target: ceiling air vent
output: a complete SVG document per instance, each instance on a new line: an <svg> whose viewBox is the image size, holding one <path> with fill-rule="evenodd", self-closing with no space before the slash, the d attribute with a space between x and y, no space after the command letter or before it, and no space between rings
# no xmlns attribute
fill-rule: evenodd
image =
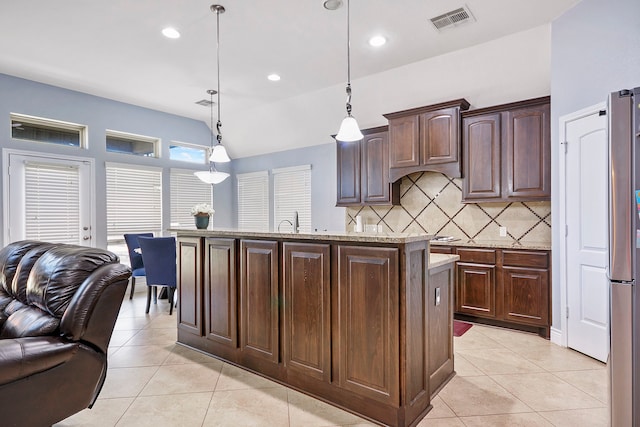
<svg viewBox="0 0 640 427"><path fill-rule="evenodd" d="M215 103L211 101L206 99L202 99L202 100L197 101L194 103L202 106L207 107L208 107Z"/></svg>
<svg viewBox="0 0 640 427"><path fill-rule="evenodd" d="M435 28L439 31L448 28L456 26L461 25L468 22L474 22L475 20L468 7L464 6L441 15L430 19Z"/></svg>

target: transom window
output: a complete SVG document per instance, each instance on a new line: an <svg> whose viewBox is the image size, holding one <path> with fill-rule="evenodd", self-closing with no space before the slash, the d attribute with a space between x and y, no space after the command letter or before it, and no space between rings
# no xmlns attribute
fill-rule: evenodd
<svg viewBox="0 0 640 427"><path fill-rule="evenodd" d="M202 146L180 142L172 141L169 148L169 154L171 160L183 161L193 163L203 164L208 163L208 148Z"/></svg>
<svg viewBox="0 0 640 427"><path fill-rule="evenodd" d="M30 141L47 143L82 148L86 148L86 126L78 124L12 113L10 114L11 124L11 134L12 138Z"/></svg>
<svg viewBox="0 0 640 427"><path fill-rule="evenodd" d="M110 130L106 130L106 150L109 152L114 152L140 156L149 157L159 157L159 150L160 140L157 138L133 134Z"/></svg>

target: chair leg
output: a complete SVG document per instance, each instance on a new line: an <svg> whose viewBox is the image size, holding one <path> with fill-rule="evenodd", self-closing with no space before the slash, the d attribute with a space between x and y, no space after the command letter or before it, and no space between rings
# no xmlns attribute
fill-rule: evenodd
<svg viewBox="0 0 640 427"><path fill-rule="evenodd" d="M170 313L168 314L172 315L173 308L174 302L173 304L174 298L175 288L171 287L172 288L167 288L167 293L168 299L170 306Z"/></svg>
<svg viewBox="0 0 640 427"><path fill-rule="evenodd" d="M153 290L154 304L157 304L157 286L153 286Z"/></svg>
<svg viewBox="0 0 640 427"><path fill-rule="evenodd" d="M131 300L134 294L135 286L135 276L131 276L131 283L130 300Z"/></svg>
<svg viewBox="0 0 640 427"><path fill-rule="evenodd" d="M147 286L147 293L146 310L146 314L150 313L149 312L151 299L151 292L152 292L151 288L152 288L151 286Z"/></svg>

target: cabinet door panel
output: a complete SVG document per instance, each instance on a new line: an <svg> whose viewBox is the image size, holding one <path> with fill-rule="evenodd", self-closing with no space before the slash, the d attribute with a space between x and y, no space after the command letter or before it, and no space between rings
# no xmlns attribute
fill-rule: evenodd
<svg viewBox="0 0 640 427"><path fill-rule="evenodd" d="M399 338L398 249L338 246L338 296L337 300L338 320L337 330L338 336L338 382L340 387L360 395L388 403L399 404L399 367L397 362L399 355Z"/></svg>
<svg viewBox="0 0 640 427"><path fill-rule="evenodd" d="M240 329L240 347L245 354L268 360L275 363L279 362L279 339L278 332L279 328L278 271L278 243L274 241L259 241L241 240L241 282L240 305L241 320Z"/></svg>
<svg viewBox="0 0 640 427"><path fill-rule="evenodd" d="M350 142L337 141L337 205L359 204L361 201L360 185L361 181L361 150L360 141Z"/></svg>
<svg viewBox="0 0 640 427"><path fill-rule="evenodd" d="M284 263L283 276L284 282L284 314L283 357L286 368L329 382L331 377L330 284L330 246L326 244L302 244L286 242L283 243Z"/></svg>
<svg viewBox="0 0 640 427"><path fill-rule="evenodd" d="M449 337L453 336L453 289L455 278L454 267L450 263L448 267L440 267L429 271L428 313L429 365L429 391L431 396L436 390L449 376L453 371L454 363L453 341ZM450 343L444 346L443 343Z"/></svg>
<svg viewBox="0 0 640 427"><path fill-rule="evenodd" d="M549 104L546 105L526 108L506 112L505 161L505 181L503 185L503 197L511 199L518 198L530 199L535 198L550 198L550 117Z"/></svg>
<svg viewBox="0 0 640 427"><path fill-rule="evenodd" d="M201 261L201 246L199 238L180 237L177 242L177 271L178 285L177 289L179 305L178 306L178 328L197 336L202 336L202 284Z"/></svg>
<svg viewBox="0 0 640 427"><path fill-rule="evenodd" d="M366 135L362 142L362 159L361 194L362 200L365 204L369 203L382 202L390 203L390 191L388 171L389 169L389 155L388 132Z"/></svg>
<svg viewBox="0 0 640 427"><path fill-rule="evenodd" d="M207 339L235 348L237 347L237 294L236 271L236 247L234 239L216 239L206 238L205 243L205 274L204 283L205 305L205 335Z"/></svg>
<svg viewBox="0 0 640 427"><path fill-rule="evenodd" d="M411 116L401 117L389 120L389 137L391 144L389 153L390 157L390 168L420 166L419 127L419 118L415 115Z"/></svg>
<svg viewBox="0 0 640 427"><path fill-rule="evenodd" d="M545 326L549 324L549 283L547 270L537 269L531 269L512 267L503 267L504 293L504 298L505 320L534 325Z"/></svg>
<svg viewBox="0 0 640 427"><path fill-rule="evenodd" d="M434 112L426 113L420 116L420 137L422 153L422 164L429 165L442 163L457 162L459 155L458 127L459 121L458 117L459 113L457 108L450 108Z"/></svg>
<svg viewBox="0 0 640 427"><path fill-rule="evenodd" d="M500 113L479 116L465 117L463 121L463 156L464 160L463 201L501 198L501 120Z"/></svg>
<svg viewBox="0 0 640 427"><path fill-rule="evenodd" d="M456 311L462 313L469 314L481 317L496 318L495 290L496 286L495 279L495 266L489 265L468 264L458 262L458 277L456 295Z"/></svg>

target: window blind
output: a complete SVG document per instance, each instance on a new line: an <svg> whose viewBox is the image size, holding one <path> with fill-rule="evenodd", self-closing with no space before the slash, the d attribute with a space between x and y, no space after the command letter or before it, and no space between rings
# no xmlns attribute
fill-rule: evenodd
<svg viewBox="0 0 640 427"><path fill-rule="evenodd" d="M253 173L241 174L236 175L237 181L238 209L238 228L242 230L269 231L269 179L267 170Z"/></svg>
<svg viewBox="0 0 640 427"><path fill-rule="evenodd" d="M159 235L162 228L161 184L161 170L156 168L129 167L117 165L107 165L106 171L107 179L107 234L108 240L122 240L125 233L152 232Z"/></svg>
<svg viewBox="0 0 640 427"><path fill-rule="evenodd" d="M294 212L298 211L299 227L300 232L311 232L311 165L304 165L304 166L276 169L272 170L274 183L274 230L287 231L293 231L292 225L284 221L289 221L293 222Z"/></svg>
<svg viewBox="0 0 640 427"><path fill-rule="evenodd" d="M25 215L26 239L42 240L52 242L77 244L80 239L80 224L79 171L77 167L26 162L25 167Z"/></svg>
<svg viewBox="0 0 640 427"><path fill-rule="evenodd" d="M171 227L188 227L195 228L194 218L191 214L191 209L194 205L205 203L212 205L212 185L204 183L194 175L192 171L172 169L170 173L171 197Z"/></svg>

